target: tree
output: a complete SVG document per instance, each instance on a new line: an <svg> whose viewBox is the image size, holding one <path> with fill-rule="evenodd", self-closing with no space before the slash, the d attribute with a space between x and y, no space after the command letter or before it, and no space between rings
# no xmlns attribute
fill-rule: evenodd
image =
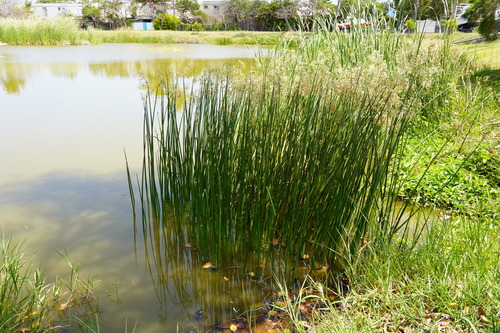
<svg viewBox="0 0 500 333"><path fill-rule="evenodd" d="M180 19L177 17L173 15L166 13L159 13L155 18L152 23L155 30L176 30L177 28L181 23Z"/></svg>
<svg viewBox="0 0 500 333"><path fill-rule="evenodd" d="M499 23L495 17L495 13L497 9L498 3L496 0L469 0L472 4L463 15L469 22L479 22L478 31L487 41L491 41L497 38L498 27Z"/></svg>
<svg viewBox="0 0 500 333"><path fill-rule="evenodd" d="M94 28L96 27L102 16L102 9L100 6L87 2L83 4L82 11L83 21L89 23L91 23Z"/></svg>
<svg viewBox="0 0 500 333"><path fill-rule="evenodd" d="M198 2L197 2L193 0L177 0L175 4L175 8L179 10L182 14L192 13L200 8Z"/></svg>
<svg viewBox="0 0 500 333"><path fill-rule="evenodd" d="M435 0L395 0L395 7L398 11L400 17L404 18L405 22L407 19L420 20L426 20L424 19L435 20L448 19L453 17L455 12L456 0L451 1Z"/></svg>
<svg viewBox="0 0 500 333"><path fill-rule="evenodd" d="M175 3L175 8L179 10L180 14L179 16L182 22L186 23L201 22L206 19L207 15L200 10L200 6L198 2L194 0L177 0Z"/></svg>
<svg viewBox="0 0 500 333"><path fill-rule="evenodd" d="M232 23L241 24L247 22L251 17L251 8L252 4L250 0L230 0L225 2L223 13L224 21L227 23Z"/></svg>
<svg viewBox="0 0 500 333"><path fill-rule="evenodd" d="M0 18L4 17L17 18L24 18L32 14L31 3L27 1L21 4L21 3L15 0L0 0Z"/></svg>
<svg viewBox="0 0 500 333"><path fill-rule="evenodd" d="M123 2L120 0L101 0L101 6L104 17L106 18L110 29L117 29L120 24L124 24L126 19L126 9Z"/></svg>
<svg viewBox="0 0 500 333"><path fill-rule="evenodd" d="M297 5L288 0L274 0L270 2L264 1L260 2L260 7L257 8L255 17L261 24L264 30L268 30L272 31L279 30L286 30L292 27L290 26L298 24Z"/></svg>

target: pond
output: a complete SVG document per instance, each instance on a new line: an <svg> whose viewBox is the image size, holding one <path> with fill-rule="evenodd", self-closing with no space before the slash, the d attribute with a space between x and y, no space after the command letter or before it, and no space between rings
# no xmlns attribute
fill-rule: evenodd
<svg viewBox="0 0 500 333"><path fill-rule="evenodd" d="M80 274L98 281L96 293L99 297L100 320L103 332L124 332L125 322L131 327L137 321L137 332L175 332L177 326L190 322L198 310L203 310L212 322L225 319L252 304L263 300L265 291L240 274L203 269L204 260L197 252L177 243L165 233L159 247L156 242L158 235L144 235L140 226L134 225L125 169L124 148L134 174L139 171L142 160L143 97L146 92L146 82L153 86L159 82L158 78L181 74L189 79L197 77L204 69L231 66L251 67L257 49L237 46L106 44L68 47L0 46L0 151L2 158L0 177L0 225L6 234L27 242L26 251L35 255L50 280L56 275L68 276L70 269L58 253L67 252L72 261L79 264Z"/></svg>

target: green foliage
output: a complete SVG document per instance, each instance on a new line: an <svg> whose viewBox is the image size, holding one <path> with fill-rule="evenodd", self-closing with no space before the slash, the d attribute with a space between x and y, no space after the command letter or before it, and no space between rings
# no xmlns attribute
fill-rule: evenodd
<svg viewBox="0 0 500 333"><path fill-rule="evenodd" d="M487 15L479 22L478 28L478 32L488 41L492 41L497 39L498 30L497 27L498 23L495 19L495 13L491 13Z"/></svg>
<svg viewBox="0 0 500 333"><path fill-rule="evenodd" d="M287 19L291 27L297 27L300 21L294 4L289 0L274 0L270 2L265 1L261 2L259 7L255 11L255 17L265 31L284 31L288 30Z"/></svg>
<svg viewBox="0 0 500 333"><path fill-rule="evenodd" d="M82 10L82 21L87 23L91 23L95 29L97 26L99 21L103 14L102 8L98 6L88 3L87 3L83 5Z"/></svg>
<svg viewBox="0 0 500 333"><path fill-rule="evenodd" d="M78 269L66 258L71 270L71 278L66 282L58 277L55 283L47 283L40 270L33 265L32 260L24 253L22 243L14 244L11 238L7 238L2 234L0 249L0 332L22 332L27 331L35 333L39 333L51 331L56 327L63 329L75 328L80 329L80 323L88 322L86 315L93 317L97 310L94 297L92 293L92 281L82 281L78 275ZM90 327L89 323L84 327Z"/></svg>
<svg viewBox="0 0 500 333"><path fill-rule="evenodd" d="M416 22L412 19L407 19L405 23L405 27L410 30L414 30L418 27L417 26Z"/></svg>
<svg viewBox="0 0 500 333"><path fill-rule="evenodd" d="M181 22L181 20L177 17L173 15L166 13L161 13L156 16L153 20L153 26L155 30L175 30L180 26Z"/></svg>
<svg viewBox="0 0 500 333"><path fill-rule="evenodd" d="M453 2L449 2L438 0L419 0L417 3L413 0L395 0L395 7L398 12L398 16L403 19L411 18L419 20L439 20L443 18L446 19L451 18L451 15L453 12L455 4ZM415 7L418 3L418 8Z"/></svg>
<svg viewBox="0 0 500 333"><path fill-rule="evenodd" d="M192 13L195 11L200 9L199 3L193 0L177 0L175 3L175 7L183 13L187 13L188 12Z"/></svg>
<svg viewBox="0 0 500 333"><path fill-rule="evenodd" d="M224 19L229 23L241 23L245 22L250 19L252 14L251 10L252 6L252 2L249 0L229 0L224 8Z"/></svg>
<svg viewBox="0 0 500 333"><path fill-rule="evenodd" d="M211 24L208 25L205 25L205 30L210 31L238 31L241 29L240 28L237 24L231 23L226 23L226 24L219 22Z"/></svg>
<svg viewBox="0 0 500 333"><path fill-rule="evenodd" d="M455 19L450 19L446 20L442 20L441 23L444 28L444 31L447 33L452 33L456 31L457 31L458 27L457 20Z"/></svg>
<svg viewBox="0 0 500 333"><path fill-rule="evenodd" d="M312 324L315 332L328 332L332 333L393 331L408 332L435 332L444 327L450 332L496 332L500 321L497 316L500 299L500 271L498 267L500 248L498 237L500 233L500 225L494 221L470 219L456 216L445 218L439 215L434 215L429 218L429 227L424 238L417 247L412 247L403 241L397 241L389 246L380 248L370 242L358 252L355 260L341 273L334 275L338 285L349 291L341 293L336 286L329 293L323 283L304 281L305 288L293 299L285 299L286 308L279 311L285 311L294 321L298 333L308 333ZM314 305L321 304L323 311L308 321L302 316L306 297ZM290 289L282 288L282 295L295 295Z"/></svg>
<svg viewBox="0 0 500 333"><path fill-rule="evenodd" d="M500 179L500 158L492 154L485 144L481 144L473 152L459 151L459 143L445 143L438 141L429 142L424 152L415 152L407 154L402 172L402 176L405 182L402 188L402 197L437 207L452 208L464 214L481 214L487 218L494 211L493 207L488 205L495 202L499 195ZM422 178L421 174L428 167L427 175ZM444 146L444 150L440 153L437 152ZM418 191L414 191L418 182Z"/></svg>
<svg viewBox="0 0 500 333"><path fill-rule="evenodd" d="M179 30L184 31L203 31L204 29L204 25L198 22L193 22L195 23L181 23L179 26Z"/></svg>
<svg viewBox="0 0 500 333"><path fill-rule="evenodd" d="M478 30L481 35L487 40L491 41L497 38L498 27L499 23L495 19L495 12L499 6L498 1L494 0L469 0L472 4L463 15L466 18L471 22L479 22Z"/></svg>

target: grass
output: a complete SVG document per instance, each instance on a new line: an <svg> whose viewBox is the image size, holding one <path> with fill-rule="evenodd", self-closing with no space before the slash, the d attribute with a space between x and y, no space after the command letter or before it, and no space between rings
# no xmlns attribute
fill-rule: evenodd
<svg viewBox="0 0 500 333"><path fill-rule="evenodd" d="M283 39L292 39L297 38L297 33L265 32L231 31L202 32L168 31L136 31L128 29L123 29L112 31L90 29L86 30L80 29L77 21L70 18L59 18L54 20L28 19L24 20L0 19L0 42L15 45L70 45L108 43L141 43L186 44L204 44L227 45L234 44L245 45L249 44L268 45L273 45L281 43Z"/></svg>
<svg viewBox="0 0 500 333"><path fill-rule="evenodd" d="M97 37L93 30L84 31L80 29L76 20L69 18L59 18L52 20L30 19L23 20L7 19L0 19L0 42L15 45L75 45L89 43L94 43L98 42Z"/></svg>
<svg viewBox="0 0 500 333"><path fill-rule="evenodd" d="M66 281L59 277L52 283L46 282L40 269L33 266L32 260L23 250L23 245L19 243L14 243L11 238L2 237L1 241L0 276L0 332L44 332L62 329L73 329L80 332L85 332L92 326L92 322L89 318L94 316L97 311L95 299L92 293L92 280L81 280L78 274L78 267L73 265L69 258L65 257L70 267L70 278ZM84 320L88 324L84 326L80 325Z"/></svg>
<svg viewBox="0 0 500 333"><path fill-rule="evenodd" d="M318 282L306 281L300 294L288 297L280 305L292 320L297 332L483 332L495 332L500 326L500 319L497 314L500 304L499 236L500 226L487 220L476 221L455 216L448 220L434 221L428 235L418 248L405 250L396 244L380 251L369 244L362 249L354 262L345 269L343 279L348 281L348 291L341 294L335 285L330 285L329 291ZM322 311L310 318L303 311L310 306L321 307ZM284 287L280 295L289 295L289 291Z"/></svg>
<svg viewBox="0 0 500 333"><path fill-rule="evenodd" d="M292 33L270 32L229 31L217 31L213 32L205 31L200 32L178 31L136 31L125 29L127 30L107 31L99 31L98 36L106 43L147 43L202 44L228 45L232 44L243 45L247 44L274 45L280 43L284 39L292 39L297 37L297 34Z"/></svg>

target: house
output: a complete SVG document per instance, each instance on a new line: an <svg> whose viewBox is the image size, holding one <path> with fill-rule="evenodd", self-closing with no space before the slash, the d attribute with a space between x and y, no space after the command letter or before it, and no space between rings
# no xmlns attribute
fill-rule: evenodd
<svg viewBox="0 0 500 333"><path fill-rule="evenodd" d="M74 16L82 16L82 4L76 3L35 3L31 5L34 12L34 16L39 18L50 19L58 18L58 17L71 15Z"/></svg>
<svg viewBox="0 0 500 333"><path fill-rule="evenodd" d="M224 9L225 3L228 1L222 0L208 0L206 1L201 1L200 6L200 10L207 14L209 22L213 23L216 22L220 22L223 18L224 13Z"/></svg>

